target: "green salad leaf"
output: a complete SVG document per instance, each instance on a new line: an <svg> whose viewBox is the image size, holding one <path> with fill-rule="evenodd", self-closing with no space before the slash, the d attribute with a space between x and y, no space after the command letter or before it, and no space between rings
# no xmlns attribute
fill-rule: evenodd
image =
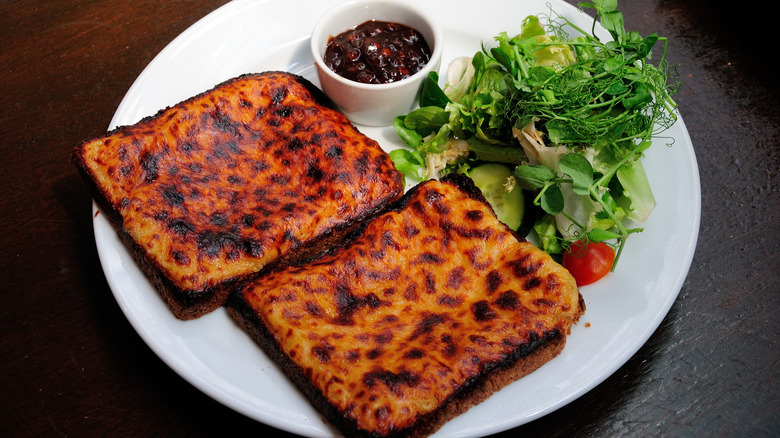
<svg viewBox="0 0 780 438"><path fill-rule="evenodd" d="M628 236L643 229L630 226L644 221L655 208L655 200L641 160L644 150L677 120L674 96L681 85L666 58L667 39L654 34L646 36L627 30L616 0L593 0L579 5L596 11L592 29L586 30L551 10L549 15L526 16L516 36L502 31L490 45L486 43L469 58L457 58L450 66L447 83L440 87L438 73L430 74L422 89L419 108L396 118L393 127L408 148L390 154L400 171L422 181L450 172L460 172L484 162L496 162L514 166L513 175L519 188L529 193L537 210L534 229L544 250L557 256L572 242L584 237L596 242L607 241L618 248L615 266ZM609 33L609 41L596 35L597 22ZM660 57L653 53L660 42Z"/></svg>

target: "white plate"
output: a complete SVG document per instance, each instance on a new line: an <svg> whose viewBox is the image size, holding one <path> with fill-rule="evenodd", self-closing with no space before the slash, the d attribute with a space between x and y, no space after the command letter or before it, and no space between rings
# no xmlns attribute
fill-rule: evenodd
<svg viewBox="0 0 780 438"><path fill-rule="evenodd" d="M700 216L700 191L698 169L689 135L681 119L666 133L675 140L672 148L660 140L648 152L644 163L659 205L646 223L644 232L630 237L617 271L596 284L580 288L588 310L573 331L562 354L527 377L517 381L442 427L434 436L443 437L488 435L520 425L560 408L602 382L635 354L659 325L676 298L690 267L697 240ZM149 347L172 369L204 393L244 415L280 429L306 436L326 437L337 435L281 372L222 309L194 321L183 322L174 318L132 259L102 213L94 218L95 240L106 278L124 314ZM339 1L308 0L304 1L269 0L265 1L234 1L208 15L179 36L150 63L127 93L111 123L111 127L132 123L239 74L269 70L288 70L318 83L307 47L310 31L320 15ZM471 55L501 31L518 32L520 23L527 14L548 12L548 4L587 30L591 19L559 0L512 2L483 0L477 9L469 0L428 0L424 6L437 12L446 38L442 69L456 56ZM360 128L389 150L401 146L391 128Z"/></svg>

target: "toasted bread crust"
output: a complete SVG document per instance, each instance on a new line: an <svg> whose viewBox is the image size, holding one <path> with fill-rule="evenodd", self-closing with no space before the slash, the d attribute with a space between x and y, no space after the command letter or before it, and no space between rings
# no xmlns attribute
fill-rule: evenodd
<svg viewBox="0 0 780 438"><path fill-rule="evenodd" d="M583 301L570 274L498 221L479 191L468 178L450 174L440 181L430 181L416 186L399 201L360 230L351 243L306 266L286 269L237 290L228 301L228 310L242 328L263 347L326 418L348 436L392 437L425 436L504 386L538 368L561 352L571 327L584 311Z"/></svg>
<svg viewBox="0 0 780 438"><path fill-rule="evenodd" d="M403 430L385 435L360 429L356 422L347 418L306 378L306 372L284 352L250 305L239 295L235 295L230 298L228 310L238 324L263 350L280 368L293 383L308 399L312 404L329 422L348 436L377 438L382 437L422 438L434 433L450 420L482 402L507 385L531 373L557 356L563 349L566 343L566 336L558 330L549 331L541 338L518 350L515 357L494 365L493 369L484 373L461 387L438 408L418 418L414 425Z"/></svg>
<svg viewBox="0 0 780 438"><path fill-rule="evenodd" d="M73 150L73 159L98 205L177 318L194 319L223 305L231 289L244 281L288 265L300 263L341 242L351 230L402 195L403 179L379 144L360 133L316 87L302 77L282 72L241 75L130 126L117 127L102 137L87 140Z"/></svg>

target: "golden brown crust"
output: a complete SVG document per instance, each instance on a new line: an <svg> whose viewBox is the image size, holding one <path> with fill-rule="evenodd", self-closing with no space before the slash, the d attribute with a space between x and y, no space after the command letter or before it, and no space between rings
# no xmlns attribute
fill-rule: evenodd
<svg viewBox="0 0 780 438"><path fill-rule="evenodd" d="M403 179L379 144L359 132L316 87L304 79L281 71L237 77L130 126L119 127L101 137L89 140L74 148L73 157L96 201L175 315L181 319L194 319L223 305L231 288L245 280L289 264L299 263L340 242L349 231L402 195Z"/></svg>
<svg viewBox="0 0 780 438"><path fill-rule="evenodd" d="M238 290L228 301L228 311L283 369L319 410L348 436L426 436L457 414L490 396L494 391L538 368L562 351L567 334L584 310L580 295L570 274L543 252L518 237L497 220L492 210L468 178L455 175L418 185L392 207L365 226L351 243L307 265L282 270Z"/></svg>

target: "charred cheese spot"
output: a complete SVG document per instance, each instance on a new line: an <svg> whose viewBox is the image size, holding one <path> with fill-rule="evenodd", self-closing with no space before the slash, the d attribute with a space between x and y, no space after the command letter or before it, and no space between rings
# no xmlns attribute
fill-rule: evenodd
<svg viewBox="0 0 780 438"><path fill-rule="evenodd" d="M466 218L471 221L479 221L483 219L484 215L483 211L477 210L470 210L466 212Z"/></svg>
<svg viewBox="0 0 780 438"><path fill-rule="evenodd" d="M315 163L311 163L308 167L306 172L306 176L311 179L316 183L322 181L325 175L324 171Z"/></svg>
<svg viewBox="0 0 780 438"><path fill-rule="evenodd" d="M420 336L431 333L437 325L443 324L447 319L446 315L438 314L424 314L421 320L419 320L416 327L414 331L409 339L411 341L416 339Z"/></svg>
<svg viewBox="0 0 780 438"><path fill-rule="evenodd" d="M498 288L502 284L503 280L500 273L496 270L492 270L487 273L486 280L486 288L489 294L495 292Z"/></svg>
<svg viewBox="0 0 780 438"><path fill-rule="evenodd" d="M431 272L426 270L422 272L424 283L425 293L432 295L436 294L437 290L436 279L435 275Z"/></svg>
<svg viewBox="0 0 780 438"><path fill-rule="evenodd" d="M452 308L459 307L465 300L461 297L457 297L449 295L440 295L437 300L438 304L443 306Z"/></svg>
<svg viewBox="0 0 780 438"><path fill-rule="evenodd" d="M176 263L180 265L185 266L189 264L190 260L188 256L184 253L179 251L173 251L171 255Z"/></svg>
<svg viewBox="0 0 780 438"><path fill-rule="evenodd" d="M360 354L359 350L357 350L353 349L346 352L346 358L347 362L355 362L360 359Z"/></svg>
<svg viewBox="0 0 780 438"><path fill-rule="evenodd" d="M516 292L510 290L502 292L499 297L495 302L495 305L502 309L509 310L514 310L519 308L521 304L520 298Z"/></svg>
<svg viewBox="0 0 780 438"><path fill-rule="evenodd" d="M389 406L384 405L386 406L382 406L376 410L374 414L378 421L386 421L386 420L389 416L391 411Z"/></svg>
<svg viewBox="0 0 780 438"><path fill-rule="evenodd" d="M523 285L523 289L527 291L536 288L541 284L542 280L538 277L531 277L526 280Z"/></svg>
<svg viewBox="0 0 780 438"><path fill-rule="evenodd" d="M157 180L158 175L159 171L159 156L148 152L143 152L140 157L140 164L144 172L143 177L144 182L148 183L152 183Z"/></svg>
<svg viewBox="0 0 780 438"><path fill-rule="evenodd" d="M413 284L409 284L404 292L404 298L409 301L417 301L418 297L416 289L418 289L417 288L416 284L412 283Z"/></svg>
<svg viewBox="0 0 780 438"><path fill-rule="evenodd" d="M404 236L408 239L410 239L414 237L420 233L420 230L413 226L405 226L403 232L404 232Z"/></svg>
<svg viewBox="0 0 780 438"><path fill-rule="evenodd" d="M472 267L478 271L482 271L488 268L492 262L490 258L482 260L482 254L483 252L480 247L476 246L466 249L464 252L470 263Z"/></svg>
<svg viewBox="0 0 780 438"><path fill-rule="evenodd" d="M297 137L293 137L287 144L287 148L291 151L296 152L294 151L299 151L304 148L305 145L301 139Z"/></svg>
<svg viewBox="0 0 780 438"><path fill-rule="evenodd" d="M522 278L535 273L539 269L541 265L539 263L531 261L530 255L526 255L521 258L522 259L511 261L510 264L515 276L519 278Z"/></svg>
<svg viewBox="0 0 780 438"><path fill-rule="evenodd" d="M472 312L474 316L475 320L480 322L489 321L498 317L498 315L491 308L487 301L483 300L477 302L472 305Z"/></svg>
<svg viewBox="0 0 780 438"><path fill-rule="evenodd" d="M161 196L169 205L174 206L179 206L183 204L185 200L184 195L180 192L178 188L174 186L161 186Z"/></svg>
<svg viewBox="0 0 780 438"><path fill-rule="evenodd" d="M311 315L315 316L320 317L324 315L324 312L322 308L315 302L310 301L306 302L306 309Z"/></svg>
<svg viewBox="0 0 780 438"><path fill-rule="evenodd" d="M461 287L465 280L465 268L460 266L451 270L448 275L447 280L447 286L452 289L457 289Z"/></svg>
<svg viewBox="0 0 780 438"><path fill-rule="evenodd" d="M443 263L444 259L443 257L437 254L429 253L422 253L411 263L416 264L439 264Z"/></svg>
<svg viewBox="0 0 780 438"><path fill-rule="evenodd" d="M407 370L402 370L397 373L391 371L379 369L381 370L374 370L367 373L363 376L363 382L369 389L378 384L383 384L392 392L400 394L403 386L415 387L419 382L419 376Z"/></svg>
<svg viewBox="0 0 780 438"><path fill-rule="evenodd" d="M443 334L440 339L442 347L442 352L444 356L449 357L454 356L457 352L458 348L450 334Z"/></svg>
<svg viewBox="0 0 780 438"><path fill-rule="evenodd" d="M404 354L404 358L409 359L419 359L425 356L425 352L422 350L417 348L413 348L408 351Z"/></svg>
<svg viewBox="0 0 780 438"><path fill-rule="evenodd" d="M541 298L533 301L533 304L539 308L548 309L552 308L556 306L556 303L550 300Z"/></svg>
<svg viewBox="0 0 780 438"><path fill-rule="evenodd" d="M375 337L375 341L380 344L384 344L387 343L392 340L393 336L391 332L383 332Z"/></svg>
<svg viewBox="0 0 780 438"><path fill-rule="evenodd" d="M547 292L552 292L550 293L557 291L561 284L557 276L550 275L545 278L545 283L544 287Z"/></svg>
<svg viewBox="0 0 780 438"><path fill-rule="evenodd" d="M277 105L285 101L288 94L288 89L284 85L280 87L274 88L271 92L272 97L270 102L274 105Z"/></svg>
<svg viewBox="0 0 780 438"><path fill-rule="evenodd" d="M320 362L325 363L329 362L332 354L335 350L335 348L327 343L323 343L315 346L312 349L312 353Z"/></svg>

